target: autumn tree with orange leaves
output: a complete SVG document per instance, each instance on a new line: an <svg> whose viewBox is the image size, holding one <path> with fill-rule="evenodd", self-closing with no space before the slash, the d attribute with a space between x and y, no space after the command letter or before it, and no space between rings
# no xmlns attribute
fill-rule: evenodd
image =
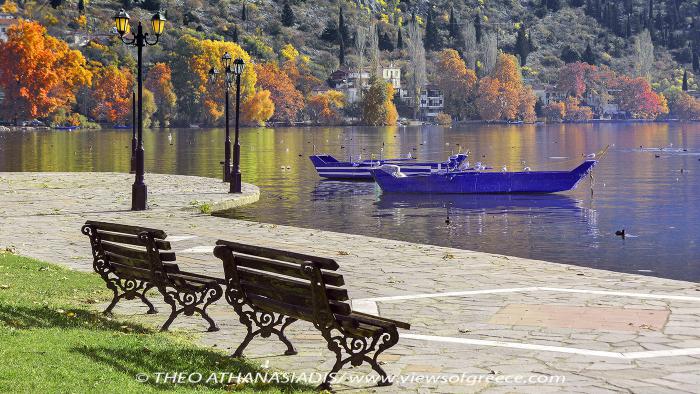
<svg viewBox="0 0 700 394"><path fill-rule="evenodd" d="M156 116L160 127L164 127L168 126L175 108L177 99L172 82L172 73L169 65L165 63L155 63L147 73L144 83L144 86L153 93L156 104Z"/></svg>
<svg viewBox="0 0 700 394"><path fill-rule="evenodd" d="M93 107L90 112L92 117L99 121L105 121L124 124L129 123L131 118L133 85L134 79L133 74L127 69L121 69L111 65L97 70L93 80L92 90L90 92Z"/></svg>
<svg viewBox="0 0 700 394"><path fill-rule="evenodd" d="M488 121L520 119L526 121L533 121L535 100L533 92L523 84L522 77L515 56L501 53L499 57L496 66L490 75L480 80L476 101L476 106L481 118Z"/></svg>
<svg viewBox="0 0 700 394"><path fill-rule="evenodd" d="M223 71L221 57L227 51L233 59L240 58L247 64L241 78L241 111L247 122L259 124L268 120L274 114L274 105L269 93L265 94L256 88L257 75L249 54L236 43L215 40L201 39L185 33L180 38L175 47L172 65L172 69L174 88L178 98L180 113L186 118L182 121L195 121L211 124L222 121L224 113L224 100L223 77L210 82L209 70L213 67Z"/></svg>
<svg viewBox="0 0 700 394"><path fill-rule="evenodd" d="M620 90L617 96L620 110L627 111L633 118L640 119L654 119L669 112L667 101L663 94L660 94L653 91L648 81L642 77L632 78L625 76L619 77L618 86Z"/></svg>
<svg viewBox="0 0 700 394"><path fill-rule="evenodd" d="M66 43L47 34L46 29L37 22L21 20L7 29L7 42L0 42L0 86L5 96L1 110L3 114L16 120L20 118L46 118L59 109L69 110L76 100L75 94L80 87L91 83L92 74L86 67L86 60L79 51L70 49Z"/></svg>
<svg viewBox="0 0 700 394"><path fill-rule="evenodd" d="M293 82L285 72L281 70L277 64L270 62L255 65L255 70L257 74L257 86L270 92L270 97L274 104L275 111L272 119L286 123L296 122L298 113L303 109L305 104L303 95L296 88Z"/></svg>
<svg viewBox="0 0 700 394"><path fill-rule="evenodd" d="M333 124L339 122L341 119L340 111L345 105L345 98L344 94L336 90L328 90L328 91L310 96L307 105L307 111L311 120L318 124Z"/></svg>
<svg viewBox="0 0 700 394"><path fill-rule="evenodd" d="M468 104L473 95L477 80L476 73L472 70L467 68L465 63L454 49L445 49L439 53L435 71L435 83L443 93L444 97L444 109L446 113L459 118L464 118L468 113Z"/></svg>

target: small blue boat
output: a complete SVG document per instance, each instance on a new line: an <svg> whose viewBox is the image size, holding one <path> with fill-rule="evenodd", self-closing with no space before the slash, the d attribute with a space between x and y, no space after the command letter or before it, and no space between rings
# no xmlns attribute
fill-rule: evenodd
<svg viewBox="0 0 700 394"><path fill-rule="evenodd" d="M552 193L571 190L586 176L597 163L597 160L585 160L582 164L570 171L534 171L512 172L493 172L472 170L451 172L447 171L442 171L425 174L410 174L404 172L404 168L394 165L387 165L370 169L373 177L384 193L464 194L485 193Z"/></svg>
<svg viewBox="0 0 700 394"><path fill-rule="evenodd" d="M372 175L369 170L386 164L401 165L402 172L409 174L429 174L432 172L444 169L453 170L457 169L467 158L467 153L460 153L449 157L445 162L417 162L410 158L402 158L375 160L368 160L356 162L342 162L330 155L313 155L309 157L313 164L319 176L329 179L341 179L372 180Z"/></svg>

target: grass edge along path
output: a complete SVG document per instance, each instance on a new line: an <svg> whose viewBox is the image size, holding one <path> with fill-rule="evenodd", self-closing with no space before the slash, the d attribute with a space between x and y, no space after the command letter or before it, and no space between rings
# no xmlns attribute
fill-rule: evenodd
<svg viewBox="0 0 700 394"><path fill-rule="evenodd" d="M52 264L16 255L9 250L0 249L0 392L41 392L45 393L72 392L111 392L128 393L173 392L312 392L311 386L284 382L283 378L277 382L265 383L259 382L247 384L229 380L230 375L271 372L250 361L233 358L221 352L196 345L182 333L162 333L155 328L102 315L94 304L107 302L112 294L98 275L74 271ZM181 372L202 374L202 380L197 383L156 383L157 373L170 373ZM145 374L149 379L145 382L138 382L137 374Z"/></svg>

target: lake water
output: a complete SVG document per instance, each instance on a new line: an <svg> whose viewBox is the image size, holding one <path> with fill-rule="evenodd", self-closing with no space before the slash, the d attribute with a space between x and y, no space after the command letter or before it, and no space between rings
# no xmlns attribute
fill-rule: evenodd
<svg viewBox="0 0 700 394"><path fill-rule="evenodd" d="M229 217L358 234L524 257L605 269L695 281L700 279L700 124L637 124L517 126L471 125L444 129L436 126L408 128L289 128L241 130L243 180L257 185L263 190L260 202L225 213ZM384 145L384 158L410 154L423 160L442 160L452 152L469 149L472 163L478 160L499 169L505 164L511 171L528 166L535 170L571 169L579 163L583 155L595 152L610 144L609 154L595 169L592 195L590 179L585 179L575 191L553 195L402 196L385 195L372 183L323 181L316 174L307 156L315 150L342 158L377 155ZM130 158L130 130L104 130L100 131L0 133L0 171L129 171ZM217 177L221 175L223 129L172 130L172 145L168 139L169 130L145 132L146 171ZM614 234L623 227L628 235L624 240Z"/></svg>

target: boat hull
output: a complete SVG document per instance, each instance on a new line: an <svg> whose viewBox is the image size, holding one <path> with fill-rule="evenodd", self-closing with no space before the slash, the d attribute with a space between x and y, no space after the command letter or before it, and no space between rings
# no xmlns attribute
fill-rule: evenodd
<svg viewBox="0 0 700 394"><path fill-rule="evenodd" d="M588 160L572 171L526 172L481 172L475 171L413 175L406 174L403 167L400 171L406 176L397 176L380 168L371 169L371 174L384 193L457 194L544 193L552 193L572 190L596 164L596 160Z"/></svg>
<svg viewBox="0 0 700 394"><path fill-rule="evenodd" d="M319 176L328 179L352 179L357 180L372 181L373 177L370 170L385 164L394 164L401 165L402 171L407 174L428 174L442 168L455 168L459 165L466 159L466 155L462 154L453 156L448 161L439 163L433 162L416 162L409 159L395 159L355 162L341 162L328 155L319 155L309 156Z"/></svg>

